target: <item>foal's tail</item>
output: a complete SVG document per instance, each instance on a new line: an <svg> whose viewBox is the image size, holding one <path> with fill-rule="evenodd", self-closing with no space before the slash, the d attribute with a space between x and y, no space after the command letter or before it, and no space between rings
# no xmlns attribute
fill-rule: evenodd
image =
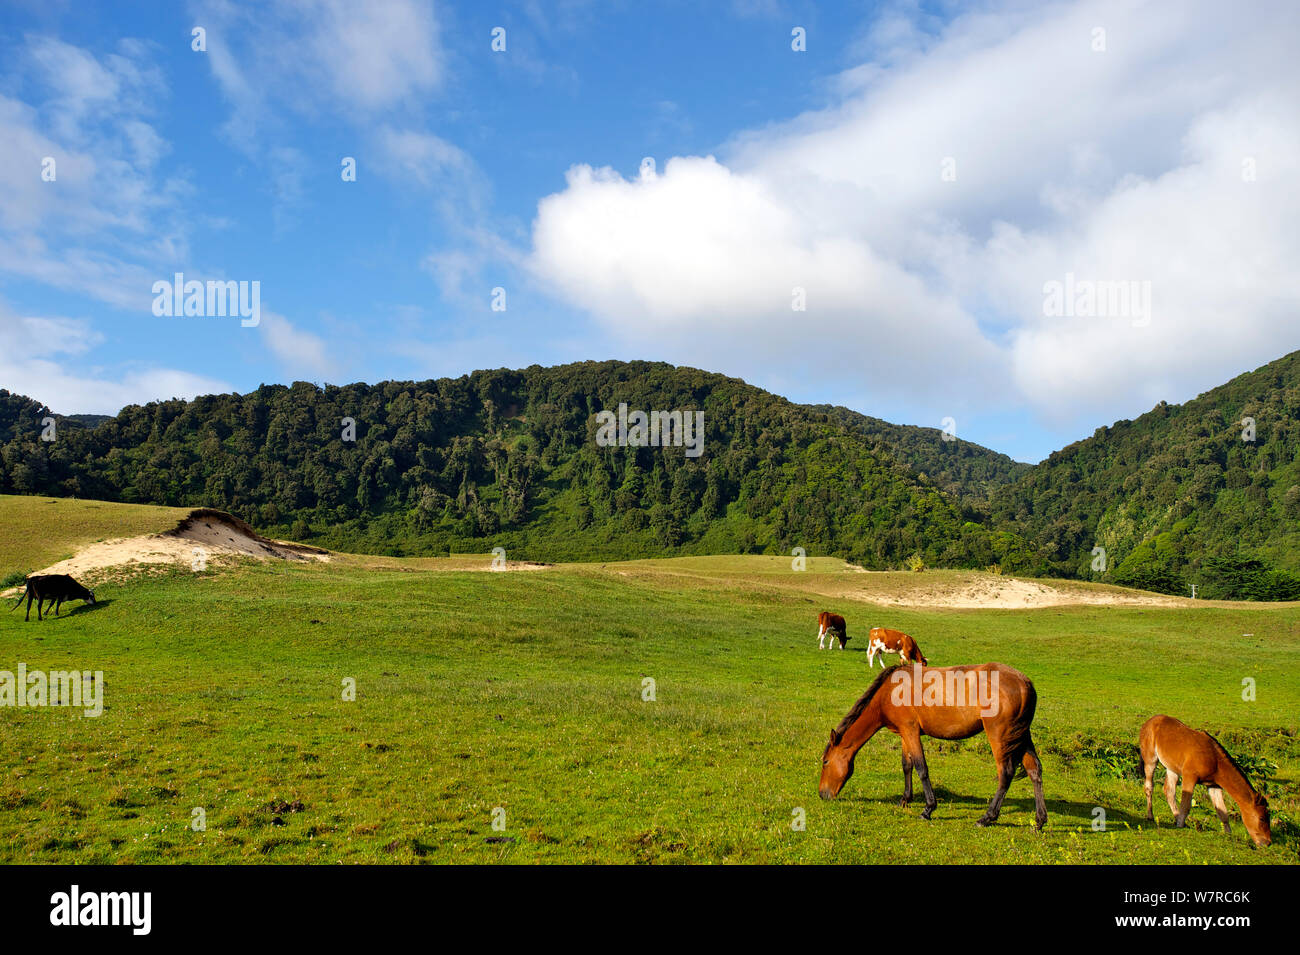
<svg viewBox="0 0 1300 955"><path fill-rule="evenodd" d="M27 596L27 589L25 586L23 592L19 596L17 601L10 609L11 612L19 606Z"/></svg>

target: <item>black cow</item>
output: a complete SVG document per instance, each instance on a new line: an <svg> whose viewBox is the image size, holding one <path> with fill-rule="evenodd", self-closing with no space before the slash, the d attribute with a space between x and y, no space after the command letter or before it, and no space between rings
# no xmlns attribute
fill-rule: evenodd
<svg viewBox="0 0 1300 955"><path fill-rule="evenodd" d="M33 599L37 601L38 621L42 620L42 605L47 599L54 605L56 618L63 600L81 599L93 605L95 598L93 592L80 585L70 575L33 575L26 578L25 584L26 588L11 611L23 602L24 597L27 601L26 620L30 621L30 609Z"/></svg>

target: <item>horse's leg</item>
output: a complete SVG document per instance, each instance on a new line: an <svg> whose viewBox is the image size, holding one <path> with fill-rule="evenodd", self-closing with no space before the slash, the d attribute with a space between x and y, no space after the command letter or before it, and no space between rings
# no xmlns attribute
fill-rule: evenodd
<svg viewBox="0 0 1300 955"><path fill-rule="evenodd" d="M1182 779L1182 794L1181 805L1176 820L1176 826L1180 828L1185 827L1186 819L1190 812L1194 788L1198 780L1191 773L1184 772Z"/></svg>
<svg viewBox="0 0 1300 955"><path fill-rule="evenodd" d="M1034 788L1036 828L1040 830L1044 827L1047 816L1042 784L1041 762L1031 739L1029 745L1021 760Z"/></svg>
<svg viewBox="0 0 1300 955"><path fill-rule="evenodd" d="M1177 787L1178 775L1169 766L1165 767L1164 793L1172 814L1176 817L1178 813L1178 807L1175 794Z"/></svg>
<svg viewBox="0 0 1300 955"><path fill-rule="evenodd" d="M905 783L905 793L900 805L906 805L912 795L911 770L914 766L920 776L925 802L925 807L921 814L922 818L928 820L937 804L929 778L927 765L923 748L919 723L899 727L898 732L901 741Z"/></svg>
<svg viewBox="0 0 1300 955"><path fill-rule="evenodd" d="M29 622L30 618L30 609L33 598L30 588L29 588L26 594L27 602L26 615L25 620Z"/></svg>
<svg viewBox="0 0 1300 955"><path fill-rule="evenodd" d="M1009 758L1008 754L1004 752L1001 740L990 737L990 741L993 752L995 764L998 770L998 780L997 789L985 813L977 822L980 827L987 826L996 821L1000 814L1000 808L1010 784L1014 776L1016 758Z"/></svg>
<svg viewBox="0 0 1300 955"><path fill-rule="evenodd" d="M1152 754L1149 759L1145 751L1142 755L1144 778L1143 788L1146 798L1146 820L1154 822L1153 806L1154 774L1157 762Z"/></svg>
<svg viewBox="0 0 1300 955"><path fill-rule="evenodd" d="M923 749L919 728L912 728L914 736L912 758L918 772L921 781L925 802L925 807L920 817L928 821L937 805L937 801L931 785L928 773L928 768ZM903 746L907 746L906 740Z"/></svg>
<svg viewBox="0 0 1300 955"><path fill-rule="evenodd" d="M1214 808L1223 826L1225 834L1230 832L1230 817L1225 804L1223 791L1221 787L1212 785L1208 787L1209 797Z"/></svg>

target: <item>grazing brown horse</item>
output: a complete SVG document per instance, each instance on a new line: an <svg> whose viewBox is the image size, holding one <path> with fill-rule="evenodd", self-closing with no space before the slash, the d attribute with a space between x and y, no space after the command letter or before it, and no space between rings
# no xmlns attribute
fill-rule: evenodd
<svg viewBox="0 0 1300 955"><path fill-rule="evenodd" d="M1193 790L1198 782L1207 786L1211 802L1226 832L1230 832L1229 819L1223 796L1224 789L1233 797L1241 812L1243 823L1254 842L1261 847L1271 844L1270 812L1266 799L1252 787L1246 775L1218 741L1207 733L1190 728L1175 718L1157 714L1141 727L1139 741L1144 773L1144 789L1147 801L1147 820L1154 821L1152 802L1154 773L1157 761L1166 768L1164 791L1177 827L1184 827L1191 805ZM1175 803L1175 792L1179 775L1183 778L1181 808Z"/></svg>
<svg viewBox="0 0 1300 955"><path fill-rule="evenodd" d="M868 652L869 668L873 666L875 656L879 653L883 670L885 666L883 659L884 653L898 653L902 663L907 664L918 662L923 666L928 666L928 661L921 652L915 640L907 634L897 630L878 627L872 627L869 633Z"/></svg>
<svg viewBox="0 0 1300 955"><path fill-rule="evenodd" d="M824 753L819 791L823 799L834 799L851 776L857 751L881 728L887 728L901 737L904 790L900 805L906 806L912 798L912 767L918 769L926 803L922 818L929 819L936 805L921 740L922 736L951 740L964 739L985 731L990 743L998 775L998 788L979 824L984 827L996 820L1017 765L1022 763L1033 785L1036 809L1036 827L1042 829L1047 816L1043 793L1041 766L1030 732L1036 705L1036 692L1032 682L1015 669L995 662L978 665L932 668L892 666L884 671L833 731Z"/></svg>

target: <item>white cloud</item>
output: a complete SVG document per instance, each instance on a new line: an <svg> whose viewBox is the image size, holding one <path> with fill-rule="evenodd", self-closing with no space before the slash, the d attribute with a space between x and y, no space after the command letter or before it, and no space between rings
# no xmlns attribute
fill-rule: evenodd
<svg viewBox="0 0 1300 955"><path fill-rule="evenodd" d="M732 172L711 157L671 159L662 175L644 175L630 183L609 170L571 169L566 191L541 202L534 234L533 270L569 299L604 319L607 329L627 342L672 346L680 360L718 368L746 352L770 365L786 356L829 375L869 374L857 351L865 344L890 359L895 375L940 371L951 380L970 362L995 362L996 354L952 299L929 291L918 277L903 270L849 230L828 231L760 177ZM805 290L807 311L794 310L796 288Z"/></svg>
<svg viewBox="0 0 1300 955"><path fill-rule="evenodd" d="M877 58L843 74L833 106L735 139L714 157L677 157L656 176L623 177L607 169L572 168L565 189L539 203L529 262L533 274L627 342L703 367L774 369L788 377L838 378L878 406L906 395L918 418L982 395L1027 404L1057 426L1140 412L1158 398L1185 397L1297 347L1294 322L1300 291L1292 264L1300 252L1297 147L1300 143L1300 72L1288 47L1300 18L1291 4L1269 3L1251 17L1227 17L1212 3L1091 3L990 7L958 17L937 35L907 28L894 10L869 37ZM1154 315L1144 328L1118 320L1043 317L1043 284L1069 272L1083 279L1151 281ZM808 311L791 313L791 287L807 288ZM1242 159L1255 158L1259 180L1242 182ZM1097 26L1105 28L1105 52L1092 50ZM941 177L945 158L955 160L956 180Z"/></svg>
<svg viewBox="0 0 1300 955"><path fill-rule="evenodd" d="M176 369L147 366L131 367L111 376L93 367L87 374L71 371L66 361L50 360L49 355L75 356L85 354L101 344L104 338L83 321L78 319L16 315L0 301L0 381L9 391L36 399L60 414L89 413L116 414L123 406L167 398L192 398L196 395L229 392L232 388L221 380Z"/></svg>

